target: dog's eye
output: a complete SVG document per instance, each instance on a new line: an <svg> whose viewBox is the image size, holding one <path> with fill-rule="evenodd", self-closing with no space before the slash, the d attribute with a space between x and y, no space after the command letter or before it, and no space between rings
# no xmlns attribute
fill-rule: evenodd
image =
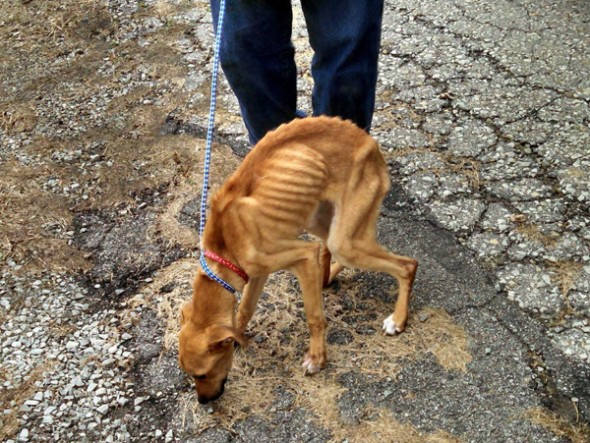
<svg viewBox="0 0 590 443"><path fill-rule="evenodd" d="M195 375L193 376L194 380L202 380L206 379L206 375Z"/></svg>

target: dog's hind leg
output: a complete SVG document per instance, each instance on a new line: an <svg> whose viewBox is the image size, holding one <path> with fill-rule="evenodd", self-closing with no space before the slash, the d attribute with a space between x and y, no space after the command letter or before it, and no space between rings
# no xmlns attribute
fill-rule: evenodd
<svg viewBox="0 0 590 443"><path fill-rule="evenodd" d="M390 273L397 281L399 286L398 296L394 311L384 322L383 327L385 333L391 336L404 330L407 322L410 296L418 264L415 259L390 253L377 243L375 239L376 231L376 221L379 213L382 200L389 188L389 179L385 169L372 169L369 164L367 170L360 172L364 178L362 188L358 187L353 179L344 199L337 205L334 219L327 244L329 249L338 261L342 264L370 271Z"/></svg>
<svg viewBox="0 0 590 443"><path fill-rule="evenodd" d="M393 312L384 322L383 327L385 334L392 335L404 331L407 322L410 296L418 264L416 260L409 257L399 256L389 252L376 243L374 239L366 238L356 238L349 242L336 243L338 246L334 250L338 260L349 266L376 272L386 272L396 278L399 286L397 301Z"/></svg>
<svg viewBox="0 0 590 443"><path fill-rule="evenodd" d="M263 274L262 276L251 278L247 285L245 286L241 301L238 308L236 323L236 327L241 331L244 332L255 311L261 293L268 276Z"/></svg>

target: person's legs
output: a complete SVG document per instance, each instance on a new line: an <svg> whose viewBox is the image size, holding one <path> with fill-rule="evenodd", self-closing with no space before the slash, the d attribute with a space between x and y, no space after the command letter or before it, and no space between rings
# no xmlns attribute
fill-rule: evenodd
<svg viewBox="0 0 590 443"><path fill-rule="evenodd" d="M330 115L350 119L360 127L369 131L374 109L383 9L384 0L368 0L364 1L352 0L301 0L307 24L311 46L315 52L312 65L312 73L315 81L313 100L314 115Z"/></svg>
<svg viewBox="0 0 590 443"><path fill-rule="evenodd" d="M294 49L291 42L292 20L291 0L239 0L226 2L226 10L222 36L220 57L221 65L227 79L239 102L243 118L249 133L250 141L254 144L268 132L283 123L293 120L296 116L297 93L296 88L296 68L294 58ZM216 28L219 9L219 0L211 0L214 24Z"/></svg>

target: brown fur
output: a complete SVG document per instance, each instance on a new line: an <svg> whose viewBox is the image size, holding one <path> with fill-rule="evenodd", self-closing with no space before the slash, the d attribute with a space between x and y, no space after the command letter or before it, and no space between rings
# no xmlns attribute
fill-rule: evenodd
<svg viewBox="0 0 590 443"><path fill-rule="evenodd" d="M235 316L235 297L199 271L194 283L193 299L183 307L179 347L180 366L190 375L202 377L196 380L199 401L206 402L220 396L232 362L234 342L244 343L244 331L254 312L260 293L269 274L283 268L292 271L299 280L311 337L303 368L310 374L317 372L326 365L325 322L321 292L322 286L330 283L344 266L387 272L396 278L399 284L399 295L394 312L383 325L387 334L404 331L408 315L408 303L417 266L416 260L391 254L375 242L376 221L382 200L390 186L387 168L377 143L366 133L351 123L337 118L316 117L297 120L280 127L263 138L247 156L242 164L213 197L209 217L202 240L202 249L213 251L243 268L252 278L247 285L234 273L216 263L209 263L214 271L245 294ZM297 238L304 229L321 238L322 243L306 242ZM330 267L331 256L337 261Z"/></svg>

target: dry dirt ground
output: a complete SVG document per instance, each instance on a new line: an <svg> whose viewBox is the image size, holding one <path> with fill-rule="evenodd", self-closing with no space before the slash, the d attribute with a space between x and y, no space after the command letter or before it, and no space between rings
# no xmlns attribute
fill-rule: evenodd
<svg viewBox="0 0 590 443"><path fill-rule="evenodd" d="M4 0L0 5L0 323L2 334L0 369L0 441L45 441L326 442L589 442L589 358L576 348L579 358L568 356L548 337L546 327L579 324L576 330L588 334L585 314L571 306L544 319L508 300L492 269L460 241L463 230L430 217L418 195L407 193L404 159L425 156L436 160L425 168L437 178L459 177L453 186L479 190L482 160L439 153L437 138L462 121L431 117L431 134L415 140L414 123L425 118L425 108L454 101L452 92L421 90L423 94L401 101L388 82L394 70L411 88L416 77L411 60L388 48L386 32L375 132L384 143L395 186L384 205L379 238L389 247L417 257L422 262L409 330L397 338L384 338L379 327L395 297L395 283L386 277L348 270L324 293L329 321L330 365L322 374L306 378L299 369L308 336L297 281L287 273L278 273L269 281L252 325L250 346L239 353L223 398L205 408L197 403L189 381L176 366L177 309L189 296L198 256L198 209L210 75L212 34L208 3L200 0L80 0ZM248 147L235 101L223 83L213 159L212 187L217 186L239 164ZM311 79L304 27L297 11L295 31L301 90L309 93ZM559 261L560 288L568 294L588 265L581 256ZM554 243L523 220L512 220L514 231ZM443 25L436 25L431 34L446 41ZM310 107L308 93L301 98L302 108ZM386 18L398 13L388 2ZM482 215L483 210L468 207L466 212ZM481 128L470 127L475 138Z"/></svg>

